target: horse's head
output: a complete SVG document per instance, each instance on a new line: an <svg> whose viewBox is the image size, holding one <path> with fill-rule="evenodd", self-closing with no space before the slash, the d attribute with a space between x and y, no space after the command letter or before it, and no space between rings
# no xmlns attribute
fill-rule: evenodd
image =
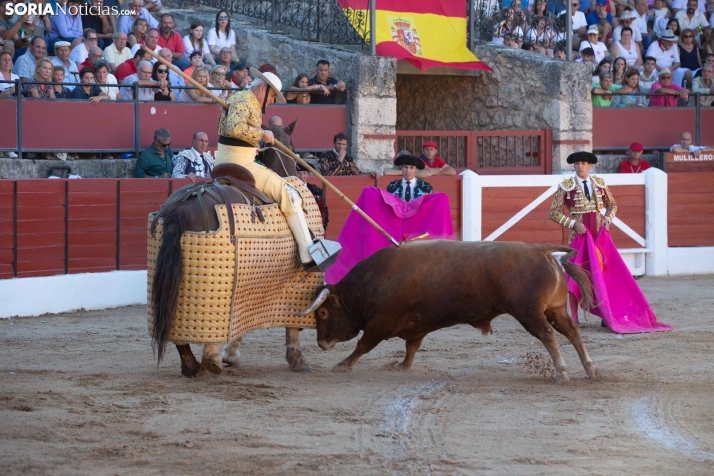
<svg viewBox="0 0 714 476"><path fill-rule="evenodd" d="M294 160L274 148L269 148L263 154L262 161L264 165L282 177L293 176L297 176L297 171ZM269 128L273 133L275 140L280 142L288 148L294 151L294 147L292 137L298 118L286 127L277 125L273 125Z"/></svg>

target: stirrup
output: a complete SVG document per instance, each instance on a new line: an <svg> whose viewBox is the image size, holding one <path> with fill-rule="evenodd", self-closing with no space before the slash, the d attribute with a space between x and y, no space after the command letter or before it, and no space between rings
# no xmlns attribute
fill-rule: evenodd
<svg viewBox="0 0 714 476"><path fill-rule="evenodd" d="M303 269L307 272L323 272L333 264L334 264L342 248L340 244L336 241L326 240L322 238L315 238L312 243L308 248L308 252L314 260L309 263L302 263Z"/></svg>

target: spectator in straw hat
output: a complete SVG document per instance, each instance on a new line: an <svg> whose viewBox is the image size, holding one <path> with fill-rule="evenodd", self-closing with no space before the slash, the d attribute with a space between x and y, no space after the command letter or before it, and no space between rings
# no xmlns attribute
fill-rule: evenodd
<svg viewBox="0 0 714 476"><path fill-rule="evenodd" d="M651 167L650 163L641 159L643 152L643 147L641 143L635 142L631 144L629 151L629 159L620 163L618 170L619 173L639 173L644 171Z"/></svg>
<svg viewBox="0 0 714 476"><path fill-rule="evenodd" d="M659 73L658 80L652 84L651 91L654 95L650 97L649 104L650 107L676 107L680 97L685 103L688 101L690 91L673 83L673 77L672 73L668 68L664 68Z"/></svg>
<svg viewBox="0 0 714 476"><path fill-rule="evenodd" d="M675 70L680 67L680 61L679 52L677 46L677 38L672 31L668 29L663 32L658 40L651 44L647 51L646 56L655 58L656 62L656 69L659 73L664 67L671 70Z"/></svg>

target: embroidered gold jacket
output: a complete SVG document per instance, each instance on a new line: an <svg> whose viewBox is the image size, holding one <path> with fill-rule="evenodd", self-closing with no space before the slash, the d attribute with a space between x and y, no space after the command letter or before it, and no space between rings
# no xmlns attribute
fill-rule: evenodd
<svg viewBox="0 0 714 476"><path fill-rule="evenodd" d="M569 244L577 233L573 228L576 222L582 222L583 214L595 212L597 219L597 232L601 228L604 218L608 218L612 222L617 211L617 204L603 179L594 175L590 175L590 182L595 190L590 191L592 200L588 200L579 181L575 176L564 180L559 185L551 206L549 214L551 220L571 230ZM563 206L567 207L570 217L563 213Z"/></svg>
<svg viewBox="0 0 714 476"><path fill-rule="evenodd" d="M219 135L241 140L251 144L257 146L263 135L263 131L261 127L262 121L261 106L253 93L249 90L237 92L225 101L230 107L221 113L218 124L219 126Z"/></svg>

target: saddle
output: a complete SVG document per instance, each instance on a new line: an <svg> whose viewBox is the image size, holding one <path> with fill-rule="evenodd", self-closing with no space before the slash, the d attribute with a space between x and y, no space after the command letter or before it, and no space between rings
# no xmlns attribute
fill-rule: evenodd
<svg viewBox="0 0 714 476"><path fill-rule="evenodd" d="M249 170L239 165L226 163L220 164L214 168L211 175L214 180L204 183L199 183L180 189L171 196L152 220L151 229L151 235L155 234L157 222L171 205L196 197L203 211L205 222L205 233L210 232L208 210L204 202L203 193L207 194L218 204L242 203L240 202L230 202L222 189L227 186L238 190L245 200L245 203L252 206L252 221L255 222L256 215L261 222L266 221L258 205L272 204L276 202L255 188L255 180ZM234 236L234 226L233 211L231 206L227 206L231 236ZM256 204L256 199L260 202Z"/></svg>

